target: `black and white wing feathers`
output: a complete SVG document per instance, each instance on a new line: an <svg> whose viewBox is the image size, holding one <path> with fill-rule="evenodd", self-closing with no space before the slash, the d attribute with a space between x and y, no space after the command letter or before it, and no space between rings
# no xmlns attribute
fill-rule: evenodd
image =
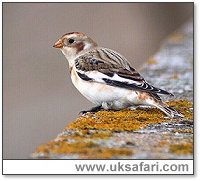
<svg viewBox="0 0 200 181"><path fill-rule="evenodd" d="M151 85L147 82L144 79L135 69L131 67L128 61L123 56L112 50L104 48L97 48L99 49L92 50L82 55L75 59L75 65L78 76L82 79L86 81L91 81L95 82L104 83L111 86L119 87L128 89L135 90L143 91L151 93L155 96L158 94L174 95L166 91L155 87Z"/></svg>

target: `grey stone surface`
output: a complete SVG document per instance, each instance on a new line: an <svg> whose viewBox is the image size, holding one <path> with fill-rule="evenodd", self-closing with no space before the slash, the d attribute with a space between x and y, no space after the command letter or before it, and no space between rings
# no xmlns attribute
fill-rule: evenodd
<svg viewBox="0 0 200 181"><path fill-rule="evenodd" d="M145 63L142 67L140 72L149 82L158 87L168 91L174 94L174 97L169 97L165 96L161 97L165 100L176 99L186 99L193 102L193 23L189 22L183 26L173 34L167 38L161 46L160 50L151 58L150 62ZM155 124L151 125L146 128L133 133L118 133L111 139L119 138L122 140L127 139L134 143L133 144L134 154L132 158L137 159L178 159L189 159L193 158L193 154L179 155L170 153L166 146L161 147L157 144L163 141L169 142L171 144L193 143L193 124L192 120L187 120L183 119L183 120L179 122L175 121L168 123ZM186 130L191 130L191 133L180 133L176 132L177 129ZM194 110L191 108L192 112Z"/></svg>
<svg viewBox="0 0 200 181"><path fill-rule="evenodd" d="M166 39L161 46L160 50L143 65L140 72L146 80L155 86L168 91L174 94L174 97L166 97L168 96L161 97L165 100L175 99L176 100L181 99L193 101L193 23L189 22L181 27L181 28L168 37ZM170 122L156 124L152 124L143 129L132 132L121 131L123 132L115 132L107 139L97 139L93 142L103 147L110 148L121 148L125 147L133 150L134 155L126 156L115 156L112 158L149 159L192 159L194 155L190 153L182 154L177 154L169 151L169 145L182 145L193 144L193 120L188 120L184 118L180 120L173 120ZM65 155L49 154L48 158L73 159L79 158L77 154L69 154ZM74 134L70 129L61 133L60 136ZM41 152L34 154L34 158L39 158L43 156ZM72 139L67 142L72 142L75 140ZM189 111L193 111L192 107Z"/></svg>
<svg viewBox="0 0 200 181"><path fill-rule="evenodd" d="M187 99L191 101L193 100L193 23L191 22L183 26L173 34L162 44L160 49L153 57L156 63L154 64L149 64L147 63L143 65L142 70L143 68L142 75L150 82L154 85L169 91L174 94L176 99Z"/></svg>

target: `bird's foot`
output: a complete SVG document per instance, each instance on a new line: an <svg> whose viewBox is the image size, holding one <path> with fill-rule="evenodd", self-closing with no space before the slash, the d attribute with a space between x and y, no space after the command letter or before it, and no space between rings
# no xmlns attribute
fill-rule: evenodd
<svg viewBox="0 0 200 181"><path fill-rule="evenodd" d="M92 113L97 112L103 109L102 106L98 106L94 107L86 111L83 111L79 112L79 115L82 115L88 113Z"/></svg>

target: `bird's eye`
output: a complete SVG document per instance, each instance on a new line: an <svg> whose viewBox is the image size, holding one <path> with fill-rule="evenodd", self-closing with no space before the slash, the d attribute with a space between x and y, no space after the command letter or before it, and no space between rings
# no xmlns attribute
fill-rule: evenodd
<svg viewBox="0 0 200 181"><path fill-rule="evenodd" d="M69 40L68 38L68 43L70 44L74 43L75 40L70 38Z"/></svg>

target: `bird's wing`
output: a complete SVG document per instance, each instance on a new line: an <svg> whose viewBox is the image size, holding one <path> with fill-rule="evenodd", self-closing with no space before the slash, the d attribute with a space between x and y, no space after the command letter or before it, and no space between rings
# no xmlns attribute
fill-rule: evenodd
<svg viewBox="0 0 200 181"><path fill-rule="evenodd" d="M99 49L92 50L82 55L75 59L75 65L78 76L82 79L86 81L91 81L95 82L104 83L111 86L126 88L128 89L144 91L149 92L153 94L166 94L170 95L172 94L166 91L155 87L146 82L142 76L133 68L130 65L126 58L114 51L106 48L97 48Z"/></svg>

